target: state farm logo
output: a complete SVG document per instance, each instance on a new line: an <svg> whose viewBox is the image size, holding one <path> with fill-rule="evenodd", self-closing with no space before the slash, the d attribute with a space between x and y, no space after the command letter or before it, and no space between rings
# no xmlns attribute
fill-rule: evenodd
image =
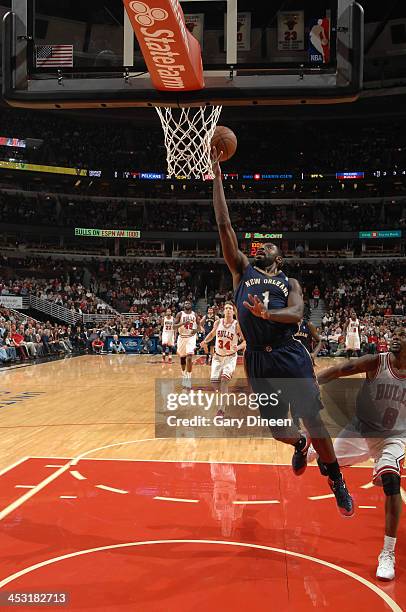
<svg viewBox="0 0 406 612"><path fill-rule="evenodd" d="M135 19L139 25L146 27L151 27L157 21L165 21L169 15L167 11L161 8L151 8L143 2L133 1L129 3L130 9L136 14Z"/></svg>

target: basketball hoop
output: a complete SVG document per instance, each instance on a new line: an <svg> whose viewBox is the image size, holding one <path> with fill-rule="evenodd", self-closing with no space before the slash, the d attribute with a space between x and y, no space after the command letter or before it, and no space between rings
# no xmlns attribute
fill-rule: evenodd
<svg viewBox="0 0 406 612"><path fill-rule="evenodd" d="M200 179L214 178L211 159L211 143L223 106L207 106L196 108L192 107L182 108L156 107L164 132L165 144L167 152L168 177L180 177Z"/></svg>

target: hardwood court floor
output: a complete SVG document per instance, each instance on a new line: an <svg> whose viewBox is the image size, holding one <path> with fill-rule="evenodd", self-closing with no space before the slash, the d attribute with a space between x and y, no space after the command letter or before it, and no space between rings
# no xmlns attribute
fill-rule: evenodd
<svg viewBox="0 0 406 612"><path fill-rule="evenodd" d="M291 449L268 438L189 438L155 439L155 379L161 379L168 390L179 386L179 365L162 365L156 357L114 356L84 356L0 372L0 605L8 592L61 591L70 592L69 610L164 612L234 612L238 609L309 612L317 608L351 611L357 609L400 612L406 603L404 525L400 526L396 581L386 585L375 581L376 558L383 542L383 492L370 484L370 465L347 470L346 476L356 501L357 515L349 522L338 515L330 490L315 466L298 479L290 471ZM194 378L208 381L209 367L196 366ZM330 362L320 360L323 368ZM244 376L240 366L237 375Z"/></svg>
<svg viewBox="0 0 406 612"><path fill-rule="evenodd" d="M107 355L90 355L11 370L0 370L0 470L25 456L51 456L74 457L101 447L126 442L125 446L117 446L90 453L92 457L163 460L187 460L265 463L291 463L291 448L270 439L155 439L155 379L161 379L169 382L180 379L180 368L176 359L173 365L162 365L159 357ZM210 368L204 365L194 367L193 378L208 381ZM245 378L242 366L238 366L235 378ZM334 360L320 359L321 368L327 367Z"/></svg>

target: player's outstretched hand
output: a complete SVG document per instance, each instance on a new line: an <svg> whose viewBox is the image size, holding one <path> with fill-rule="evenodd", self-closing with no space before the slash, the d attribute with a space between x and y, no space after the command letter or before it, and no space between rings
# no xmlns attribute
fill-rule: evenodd
<svg viewBox="0 0 406 612"><path fill-rule="evenodd" d="M221 177L221 170L219 162L219 161L224 153L222 151L218 152L216 148L216 147L213 146L211 150L211 157L213 173L214 173L215 177Z"/></svg>
<svg viewBox="0 0 406 612"><path fill-rule="evenodd" d="M266 318L267 310L263 302L259 299L257 295L253 296L252 294L248 294L248 302L246 301L242 302L244 306L249 309L252 314L260 318Z"/></svg>

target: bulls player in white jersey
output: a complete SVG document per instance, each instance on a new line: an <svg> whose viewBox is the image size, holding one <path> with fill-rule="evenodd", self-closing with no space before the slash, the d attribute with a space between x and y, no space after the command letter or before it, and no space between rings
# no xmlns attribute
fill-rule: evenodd
<svg viewBox="0 0 406 612"><path fill-rule="evenodd" d="M361 462L370 458L374 459L373 483L382 486L386 497L385 512L385 530L384 545L378 559L377 578L383 580L392 580L395 575L395 545L402 506L401 489L401 471L404 459L406 439L406 331L404 326L395 329L390 346L390 352L377 355L367 355L356 361L349 361L323 371L318 378L318 383L323 384L338 378L359 373L366 373L366 379L357 399L356 415L352 422L346 426L334 443L334 449L340 466L346 466ZM310 447L308 457L309 461L316 456L314 449ZM320 468L323 474L323 464L319 463Z"/></svg>
<svg viewBox="0 0 406 612"><path fill-rule="evenodd" d="M245 348L246 344L239 326L238 321L234 319L234 305L230 302L226 302L224 308L224 317L215 321L212 331L207 335L200 346L207 346L214 337L216 338L215 343L215 349L211 365L211 382L216 385L220 385L222 392L227 392L228 382L231 380L236 368L237 362L238 351ZM224 416L224 411L220 409L217 416Z"/></svg>
<svg viewBox="0 0 406 612"><path fill-rule="evenodd" d="M355 311L352 311L349 319L344 326L345 343L346 345L347 357L350 358L353 352L357 353L358 357L360 357L360 337L359 330L360 324Z"/></svg>
<svg viewBox="0 0 406 612"><path fill-rule="evenodd" d="M177 353L180 358L182 373L182 385L186 388L191 388L191 384L193 363L193 357L195 353L196 345L196 336L199 326L199 318L193 310L191 302L188 299L184 304L184 309L177 313L174 324L174 330L178 330L179 333L177 341Z"/></svg>
<svg viewBox="0 0 406 612"><path fill-rule="evenodd" d="M162 362L165 363L166 355L168 355L168 364L172 363L172 353L175 342L174 318L169 307L166 311L162 321L162 338L161 342L162 346Z"/></svg>

